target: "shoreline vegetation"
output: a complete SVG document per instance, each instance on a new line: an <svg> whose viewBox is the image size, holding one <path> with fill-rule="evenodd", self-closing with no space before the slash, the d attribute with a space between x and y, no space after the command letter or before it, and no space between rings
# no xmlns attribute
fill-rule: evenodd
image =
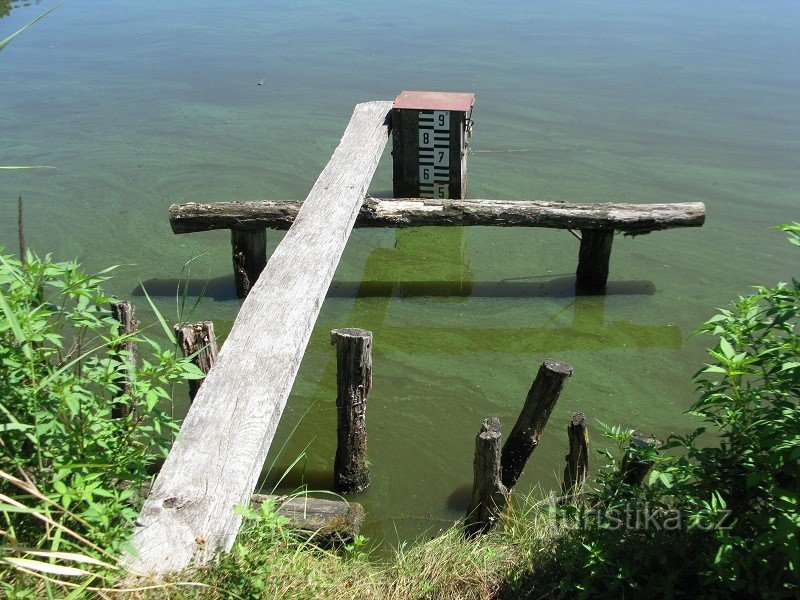
<svg viewBox="0 0 800 600"><path fill-rule="evenodd" d="M338 550L324 547L295 533L269 500L256 507L236 507L246 522L233 548L209 565L163 581L137 577L117 565L142 499L138 491L150 481L149 467L165 456L177 424L168 411L175 385L203 376L176 348L165 349L141 332L124 332L107 308L112 300L100 289L112 269L89 276L74 262L60 263L28 252L22 261L4 253L0 258L0 385L2 393L0 435L0 511L3 515L0 567L3 592L10 598L62 597L209 598L537 598L617 596L635 592L661 596L794 597L798 590L798 531L800 527L800 334L800 282L757 288L708 320L700 330L716 339L707 363L695 376L699 396L691 410L700 425L694 433L658 441L616 427L598 426L617 450L601 452L604 461L595 480L561 499L548 492L515 498L488 534L465 537L459 524L430 540L401 546L391 560L375 561L369 557L368 540L359 535ZM792 244L800 246L800 224L781 226ZM155 312L156 321L171 335L163 316ZM131 361L134 343L139 362ZM706 433L718 436L709 446Z"/></svg>

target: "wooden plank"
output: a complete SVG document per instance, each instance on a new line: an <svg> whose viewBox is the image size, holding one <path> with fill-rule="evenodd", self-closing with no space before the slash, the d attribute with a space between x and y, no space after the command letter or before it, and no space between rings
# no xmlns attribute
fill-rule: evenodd
<svg viewBox="0 0 800 600"><path fill-rule="evenodd" d="M580 204L563 202L524 200L508 201L473 199L463 200L391 199L366 198L355 223L355 227L475 226L539 227L588 230L605 229L621 231L627 234L642 234L665 229L703 226L707 208L700 202L652 204ZM224 202L208 204L188 203L171 205L169 213L170 222L174 233L186 233L216 229L257 228L288 229L296 217L302 203L297 201Z"/></svg>
<svg viewBox="0 0 800 600"><path fill-rule="evenodd" d="M246 504L254 490L266 456L324 298L388 137L387 115L392 102L371 102L357 105L342 140L307 197L293 225L271 257L264 271L246 298L215 363L199 391L140 514L132 541L134 552L123 559L127 567L135 571L160 575L207 562L219 548L230 549L241 524L241 516L233 512L233 506Z"/></svg>
<svg viewBox="0 0 800 600"><path fill-rule="evenodd" d="M364 519L364 509L360 503L340 500L323 499L305 496L282 496L253 494L251 500L254 505L259 505L266 500L273 500L275 504L275 513L289 519L289 526L299 538L312 541L317 545L326 547L350 543L360 532Z"/></svg>

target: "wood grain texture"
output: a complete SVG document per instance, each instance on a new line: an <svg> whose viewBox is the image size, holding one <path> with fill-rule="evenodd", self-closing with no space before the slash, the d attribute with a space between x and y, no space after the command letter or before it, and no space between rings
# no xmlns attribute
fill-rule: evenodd
<svg viewBox="0 0 800 600"><path fill-rule="evenodd" d="M366 413L366 401L372 385L372 333L366 330L353 328L344 328L331 331L331 343L336 346L337 364L337 446L334 464L334 490L341 494L356 494L366 489L370 483L370 469L367 456Z"/></svg>
<svg viewBox="0 0 800 600"><path fill-rule="evenodd" d="M562 491L564 496L569 496L580 491L588 476L589 462L589 432L585 415L581 412L574 412L567 429L569 445L569 451L565 458L566 464L563 476Z"/></svg>
<svg viewBox="0 0 800 600"><path fill-rule="evenodd" d="M135 377L137 344L129 337L111 349L111 356L128 365L128 375L123 381L119 382L120 388L118 397L127 396L128 400L124 402L116 402L112 407L112 418L120 418L128 416L131 412L130 395L132 391L131 380ZM118 332L120 336L135 334L139 328L139 323L135 316L135 309L130 301L118 301L111 304L111 313L114 319L119 322Z"/></svg>
<svg viewBox="0 0 800 600"><path fill-rule="evenodd" d="M573 375L573 367L569 364L549 358L541 365L527 396L522 410L502 449L501 463L503 483L510 491L518 481L531 454L538 445L542 433L561 393L566 379Z"/></svg>
<svg viewBox="0 0 800 600"><path fill-rule="evenodd" d="M485 419L481 429L476 437L476 446L473 464L474 478L470 504L465 519L464 527L465 536L470 537L486 532L499 518L508 503L508 491L501 481L501 440L500 423L497 418Z"/></svg>
<svg viewBox="0 0 800 600"><path fill-rule="evenodd" d="M317 545L325 547L350 543L360 532L364 519L364 510L361 504L347 501L315 498L306 496L284 496L253 494L251 498L252 503L258 506L266 500L274 501L276 514L289 519L288 527L295 530L295 534L302 539L312 541Z"/></svg>
<svg viewBox="0 0 800 600"><path fill-rule="evenodd" d="M239 299L245 298L254 285L267 263L266 240L266 232L265 228L257 229L247 229L243 230L233 228L231 232L232 257L236 294Z"/></svg>
<svg viewBox="0 0 800 600"><path fill-rule="evenodd" d="M290 230L276 249L242 307L214 365L200 389L141 512L132 541L134 552L123 558L124 565L136 571L160 575L184 569L192 563L204 564L220 549L231 549L241 523L241 516L233 512L234 505L246 505L254 489L314 325L326 293L388 137L387 117L392 102L370 102L357 105L340 143L303 204Z"/></svg>
<svg viewBox="0 0 800 600"><path fill-rule="evenodd" d="M630 235L642 234L665 229L703 226L706 214L705 204L698 202L663 204L583 204L549 201L522 200L508 201L473 199L463 200L392 199L366 198L355 223L355 227L478 226L535 227L590 230L597 229L617 230ZM173 232L177 234L217 229L254 228L289 229L303 202L289 200L273 201L266 200L254 202L223 202L207 204L192 203L174 204L169 208L169 218Z"/></svg>
<svg viewBox="0 0 800 600"><path fill-rule="evenodd" d="M218 353L218 347L213 325L213 322L208 321L196 323L186 323L182 325L174 325L174 329L178 346L185 357L193 356L192 361L203 373L208 374L216 361ZM190 401L193 401L204 379L193 379L188 381Z"/></svg>

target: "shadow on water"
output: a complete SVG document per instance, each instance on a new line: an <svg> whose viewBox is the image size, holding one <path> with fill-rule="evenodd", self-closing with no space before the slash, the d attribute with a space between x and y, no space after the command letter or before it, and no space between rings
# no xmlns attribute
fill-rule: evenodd
<svg viewBox="0 0 800 600"><path fill-rule="evenodd" d="M469 507L472 490L472 484L466 483L454 489L447 498L446 502L447 508L454 511L465 512Z"/></svg>
<svg viewBox="0 0 800 600"><path fill-rule="evenodd" d="M305 468L301 465L296 465L289 469L290 465L276 465L269 473L265 474L259 487L263 493L270 493L274 490L287 493L300 488L306 488L313 491L333 491L333 470Z"/></svg>
<svg viewBox="0 0 800 600"><path fill-rule="evenodd" d="M545 280L535 278L497 281L451 281L437 280L399 281L374 280L356 281L334 281L328 291L327 298L406 298L429 297L520 298L567 298L575 295L575 276L563 276ZM176 278L150 279L135 287L132 296L144 296L142 287L152 297L174 297L178 288L182 288L188 283L188 296L203 295L216 301L230 301L236 299L233 274L209 279L180 280ZM613 281L608 283L606 295L653 295L657 288L652 281L636 280L632 281Z"/></svg>

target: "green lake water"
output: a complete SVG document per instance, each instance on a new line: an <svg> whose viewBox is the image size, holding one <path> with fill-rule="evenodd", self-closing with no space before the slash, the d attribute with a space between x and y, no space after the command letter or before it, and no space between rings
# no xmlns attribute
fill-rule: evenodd
<svg viewBox="0 0 800 600"><path fill-rule="evenodd" d="M702 365L706 339L691 334L717 308L755 283L771 284L797 274L797 253L769 226L800 218L800 5L796 2L356 2L107 2L71 0L22 35L0 54L0 165L51 164L58 170L0 171L0 246L16 249L16 195L24 195L28 244L38 252L79 258L88 270L122 264L109 290L136 303L142 322L154 323L138 284L143 281L169 319L176 320L175 285L185 262L195 257L189 275L194 293L208 280L207 294L192 318L213 320L223 338L236 315L228 234L224 231L174 236L167 223L167 208L172 202L304 198L333 151L356 102L392 98L402 89L469 91L477 95L469 169L469 196L482 198L646 202L705 201L709 210L705 227L615 239L608 296L575 298L573 290L579 243L565 230L462 228L353 231L315 330L267 463L290 436L274 470L280 471L306 450L305 479L313 489L330 487L335 441L335 359L328 332L334 327L357 326L374 331L374 383L367 410L372 486L357 499L368 509L366 534L377 541L407 540L448 526L463 515L470 486L474 437L483 418L497 416L508 433L538 367L548 355L569 362L575 369L518 489L557 488L566 449L565 427L573 410L586 412L599 447L597 420L664 435L693 429L694 421L683 414L694 398L690 376ZM1 3L0 39L53 4ZM390 195L391 169L388 148L370 188L373 195ZM271 231L267 243L273 249L282 235Z"/></svg>

